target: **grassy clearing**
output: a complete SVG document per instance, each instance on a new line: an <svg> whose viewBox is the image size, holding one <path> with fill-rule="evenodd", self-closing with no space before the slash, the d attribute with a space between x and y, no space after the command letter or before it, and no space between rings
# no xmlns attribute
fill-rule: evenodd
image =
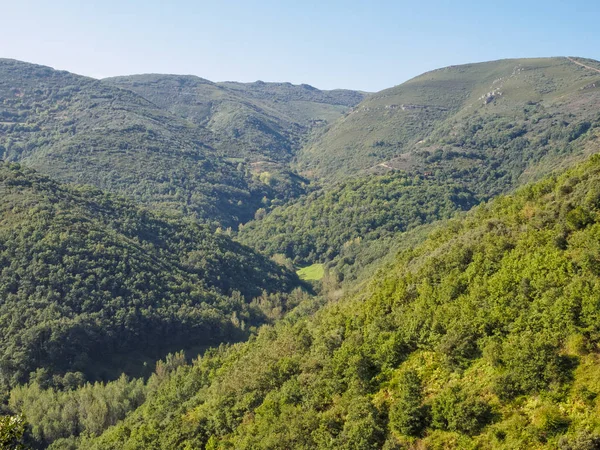
<svg viewBox="0 0 600 450"><path fill-rule="evenodd" d="M311 280L317 281L322 279L324 275L324 265L319 263L309 266L305 267L298 270L297 273L300 278L304 280L313 281Z"/></svg>

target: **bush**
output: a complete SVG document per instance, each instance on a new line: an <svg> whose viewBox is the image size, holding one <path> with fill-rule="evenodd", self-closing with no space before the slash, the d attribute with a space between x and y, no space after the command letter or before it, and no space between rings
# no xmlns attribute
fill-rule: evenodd
<svg viewBox="0 0 600 450"><path fill-rule="evenodd" d="M432 407L432 427L440 429L464 433L472 435L477 433L492 420L492 409L485 401L468 395L455 386L441 393L434 401Z"/></svg>
<svg viewBox="0 0 600 450"><path fill-rule="evenodd" d="M565 430L569 426L569 421L556 406L551 405L549 406L545 406L537 410L534 414L532 421L533 423L542 435L553 435Z"/></svg>
<svg viewBox="0 0 600 450"><path fill-rule="evenodd" d="M427 425L428 419L427 409L422 405L423 395L421 381L417 373L413 370L405 371L401 376L397 397L390 409L390 427L398 433L410 436L419 436Z"/></svg>
<svg viewBox="0 0 600 450"><path fill-rule="evenodd" d="M589 431L583 431L572 437L562 436L558 442L558 450L600 450L600 436Z"/></svg>
<svg viewBox="0 0 600 450"><path fill-rule="evenodd" d="M547 387L551 381L563 382L569 379L572 364L568 358L558 354L558 347L550 342L547 335L526 332L516 336L509 337L503 347L502 359L507 372L497 380L496 391L500 398L508 399L520 394L536 392Z"/></svg>

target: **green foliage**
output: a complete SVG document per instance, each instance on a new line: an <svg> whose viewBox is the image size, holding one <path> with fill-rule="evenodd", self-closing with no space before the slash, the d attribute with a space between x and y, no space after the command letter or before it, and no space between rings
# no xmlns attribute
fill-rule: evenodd
<svg viewBox="0 0 600 450"><path fill-rule="evenodd" d="M538 409L532 419L532 423L538 430L542 437L546 437L566 431L569 425L569 420L556 405L544 405Z"/></svg>
<svg viewBox="0 0 600 450"><path fill-rule="evenodd" d="M110 426L125 418L126 414L141 405L145 399L146 389L143 380L128 380L124 375L118 380L104 384L100 383L86 384L77 389L69 390L60 390L52 388L44 389L36 382L13 389L10 397L9 406L12 410L24 413L30 420L32 425L30 433L35 442L48 444L58 439L76 436L80 434L97 435Z"/></svg>
<svg viewBox="0 0 600 450"><path fill-rule="evenodd" d="M517 336L511 336L504 344L500 363L506 368L506 372L498 379L497 392L501 397L511 398L518 394L535 392L546 387L552 382L565 382L569 377L571 367L569 359L558 354L559 346L548 341L549 336L545 333L534 334L530 332L525 332Z"/></svg>
<svg viewBox="0 0 600 450"><path fill-rule="evenodd" d="M379 413L367 397L355 397L349 407L345 419L344 426L339 437L339 443L336 447L344 450L361 449L377 449L381 448L382 441L384 436L378 415Z"/></svg>
<svg viewBox="0 0 600 450"><path fill-rule="evenodd" d="M492 420L492 412L490 406L480 399L467 394L456 387L450 387L444 391L434 400L431 411L432 423L432 427L440 429L468 434L476 434L486 425Z"/></svg>
<svg viewBox="0 0 600 450"><path fill-rule="evenodd" d="M176 445L198 447L205 445L239 448L357 448L411 445L436 448L554 448L595 444L581 433L600 427L600 422L593 413L600 390L597 345L600 341L599 312L596 290L600 275L599 223L600 159L596 157L576 169L521 189L515 196L499 198L436 230L424 243L400 253L395 261L376 274L370 284L353 295L327 305L312 315L291 316L272 327L263 327L252 341L212 352L177 372L182 377L161 384L137 411L96 439L82 442L82 448L99 449L142 445L151 441L158 449ZM497 395L497 384L509 373L514 390L511 395ZM580 207L588 220L573 228L568 213ZM557 246L556 236L562 236L565 242Z"/></svg>
<svg viewBox="0 0 600 450"><path fill-rule="evenodd" d="M39 368L46 368L53 374L84 372L87 377L116 377L112 371L117 364L116 355L123 355L125 360L150 358L155 359L175 349L189 348L243 338L251 325L267 320L259 310L249 305L252 298L266 292L288 292L299 283L296 275L221 234L215 234L207 227L184 220L160 216L134 206L129 201L106 195L94 189L63 186L18 165L2 164L0 170L0 378L3 385L24 381L30 373ZM77 384L77 380L65 378L63 384Z"/></svg>
<svg viewBox="0 0 600 450"><path fill-rule="evenodd" d="M26 427L26 421L22 415L15 416L0 416L0 449L15 450L25 449L23 443L23 439Z"/></svg>
<svg viewBox="0 0 600 450"><path fill-rule="evenodd" d="M389 422L391 429L399 433L410 436L419 436L428 424L428 410L423 404L424 397L422 383L420 378L414 370L408 370L403 372L399 381L399 388L390 409L389 416Z"/></svg>

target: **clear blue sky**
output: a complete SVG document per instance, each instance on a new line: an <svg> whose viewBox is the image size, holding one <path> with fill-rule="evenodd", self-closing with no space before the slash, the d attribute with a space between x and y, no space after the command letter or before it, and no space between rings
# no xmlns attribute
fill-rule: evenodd
<svg viewBox="0 0 600 450"><path fill-rule="evenodd" d="M300 1L170 0L0 0L0 57L20 59L99 78L109 76L148 72L193 74L215 81L286 81L311 84L324 90L338 87L375 91L398 84L425 71L448 65L513 57L572 55L600 59L600 0L548 0L412 1L304 0Z"/></svg>

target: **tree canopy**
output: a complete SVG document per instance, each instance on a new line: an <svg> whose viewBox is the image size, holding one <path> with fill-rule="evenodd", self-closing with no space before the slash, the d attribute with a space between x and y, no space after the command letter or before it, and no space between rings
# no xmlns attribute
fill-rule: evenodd
<svg viewBox="0 0 600 450"><path fill-rule="evenodd" d="M102 375L101 362L109 363L115 355L134 352L156 358L169 350L217 343L243 337L250 325L261 321L261 314L248 306L253 298L267 292L290 292L299 282L293 273L222 234L215 233L206 226L181 218L161 216L136 206L128 200L105 194L95 189L62 185L32 171L13 164L0 164L0 327L3 331L0 336L0 379L5 385L25 380L31 371L41 368L60 373L80 370L90 376Z"/></svg>

